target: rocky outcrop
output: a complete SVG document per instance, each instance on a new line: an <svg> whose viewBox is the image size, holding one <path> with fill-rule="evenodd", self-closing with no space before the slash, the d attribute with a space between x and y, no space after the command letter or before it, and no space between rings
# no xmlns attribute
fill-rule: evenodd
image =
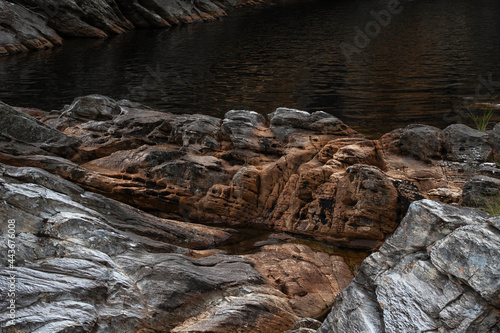
<svg viewBox="0 0 500 333"><path fill-rule="evenodd" d="M61 45L63 41L56 31L49 27L45 19L36 13L20 5L4 0L0 0L0 56L33 50L43 49Z"/></svg>
<svg viewBox="0 0 500 333"><path fill-rule="evenodd" d="M479 165L490 158L491 146L475 148L476 164L447 159L451 153L446 148L453 136L478 138L485 144L485 134L477 135L472 129L450 128L443 131L427 126L413 126L392 132L377 140L366 139L336 118L324 112L309 113L280 107L267 118L252 111L236 110L228 112L223 120L204 115L177 115L158 112L129 101L116 101L98 94L79 98L62 110L49 113L24 109L44 122L37 121L8 106L3 106L8 117L25 117L33 137L43 140L47 127L60 138L52 140L57 147L48 148L46 143L29 141L21 135L4 138L0 145L0 161L9 165L39 167L90 190L134 206L163 218L212 224L223 223L231 225L252 224L304 235L350 247L370 249L380 246L384 239L394 231L411 202L425 198L456 204L461 202L463 184L474 175ZM63 151L55 143L71 141L71 150ZM420 156L414 146L428 140Z"/></svg>
<svg viewBox="0 0 500 333"><path fill-rule="evenodd" d="M342 258L318 253L303 245L275 245L248 257L228 255L216 250L206 250L227 239L233 231L158 218L118 202L85 190L80 187L40 169L0 165L0 248L6 254L8 249L8 220L15 220L15 263L9 262L7 256L0 257L0 326L3 332L12 330L30 332L216 332L281 332L291 328L293 323L308 315L318 315L333 303L333 297L351 278L349 269ZM15 277L16 311L13 327L9 315L10 296L6 293L10 289L11 275ZM278 254L290 265L272 275L272 266ZM284 273L294 277L283 281L288 288L281 290L277 281ZM316 308L309 308L310 302L319 302ZM301 284L311 278L313 273L314 279L310 284ZM312 286L313 281L322 281L319 287Z"/></svg>
<svg viewBox="0 0 500 333"><path fill-rule="evenodd" d="M454 207L434 201L424 200L412 204L406 216L394 234L380 249L365 260L353 282L337 296L332 311L317 332L419 332L423 331L456 332L496 332L500 330L500 268L498 260L500 253L500 228L499 219L476 210Z"/></svg>
<svg viewBox="0 0 500 333"><path fill-rule="evenodd" d="M225 9L231 7L247 4L253 4L261 1L246 1L178 0L169 1L161 0L135 1L125 0L98 0L72 1L50 0L14 0L10 1L0 0L0 55L12 54L29 50L47 48L62 44L62 39L58 36L103 38L112 35L120 34L135 28L164 28L179 24L210 21L226 15Z"/></svg>

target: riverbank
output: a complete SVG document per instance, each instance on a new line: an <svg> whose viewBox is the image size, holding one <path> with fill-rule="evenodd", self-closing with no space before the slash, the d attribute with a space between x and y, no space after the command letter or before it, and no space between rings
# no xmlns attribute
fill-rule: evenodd
<svg viewBox="0 0 500 333"><path fill-rule="evenodd" d="M443 130L430 126L414 125L388 133L379 140L369 140L330 114L279 108L267 117L251 111L232 110L223 119L202 115L175 115L156 111L127 100L117 101L98 95L79 97L61 110L49 112L36 109L18 109L0 103L0 214L10 224L2 224L2 249L7 253L8 238L15 242L14 260L2 256L4 285L9 275L15 276L16 297L13 323L6 311L0 313L0 325L33 331L37 329L60 333L69 327L87 332L119 331L144 333L209 331L224 332L281 332L299 326L313 332L333 306L333 312L320 330L346 330L352 325L401 331L398 322L410 326L465 330L471 327L491 329L498 325L499 268L495 261L500 251L498 219L476 210L455 207L500 190L499 171L493 161L499 157L499 125L486 134L463 125L451 125ZM275 232L251 245L252 251L235 255L223 250L234 231L231 227L265 228ZM379 251L364 261L354 282L349 261L332 250L293 238L300 235L346 248ZM432 291L424 304L404 291L422 286ZM426 312L431 319L420 322L411 321L416 310ZM403 288L379 277L380 272L389 278L400 275ZM452 285L453 295L436 296L434 290L444 290ZM351 315L359 300L363 304L361 317ZM397 303L416 304L408 314ZM473 246L459 243L463 233ZM469 276L473 271L481 277L477 282ZM410 319L402 321L390 315L394 313Z"/></svg>
<svg viewBox="0 0 500 333"><path fill-rule="evenodd" d="M213 1L209 0L187 1L183 0L168 2L161 1L137 2L119 0L115 1L91 0L81 1L77 4L70 2L62 3L56 0L46 1L26 1L20 0L10 1L0 0L0 56L56 47L62 45L64 38L103 38L124 33L133 29L156 28L167 28L183 24L200 23L214 20L224 17L228 8L264 3L265 1L257 0Z"/></svg>

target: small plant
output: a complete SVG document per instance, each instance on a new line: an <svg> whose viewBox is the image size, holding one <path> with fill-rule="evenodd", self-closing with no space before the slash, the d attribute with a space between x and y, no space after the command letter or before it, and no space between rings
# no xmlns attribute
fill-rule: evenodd
<svg viewBox="0 0 500 333"><path fill-rule="evenodd" d="M475 201L473 206L493 216L500 216L500 193L496 193L496 194L489 196L482 196L480 200Z"/></svg>
<svg viewBox="0 0 500 333"><path fill-rule="evenodd" d="M485 132L490 122L492 116L493 116L495 110L496 109L492 106L489 107L485 109L482 109L482 114L478 115L469 109L468 110L469 117L472 119L475 124L477 129L482 132Z"/></svg>

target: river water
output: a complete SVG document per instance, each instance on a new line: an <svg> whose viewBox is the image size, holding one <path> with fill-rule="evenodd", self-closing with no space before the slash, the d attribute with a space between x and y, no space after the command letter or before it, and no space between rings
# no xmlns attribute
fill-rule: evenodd
<svg viewBox="0 0 500 333"><path fill-rule="evenodd" d="M443 127L453 122L467 122L467 117L456 110L464 97L476 97L485 102L500 92L500 65L500 2L496 0L405 0L388 16L380 15L378 24L374 14L388 9L388 0L326 0L290 1L264 9L252 8L234 10L226 19L204 24L182 26L170 30L138 31L104 40L69 40L60 48L0 59L0 100L12 105L37 107L48 110L59 109L77 96L95 93L138 101L161 110L177 113L203 113L221 117L230 109L247 109L266 114L282 106L312 111L323 110L340 118L349 125L372 137L404 125L417 122Z"/></svg>

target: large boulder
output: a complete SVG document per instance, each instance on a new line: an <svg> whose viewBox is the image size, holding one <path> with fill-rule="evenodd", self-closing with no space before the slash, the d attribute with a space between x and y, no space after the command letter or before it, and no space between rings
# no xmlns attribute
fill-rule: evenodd
<svg viewBox="0 0 500 333"><path fill-rule="evenodd" d="M442 203L426 200L412 203L408 213L394 234L380 249L365 260L353 282L337 297L331 312L318 331L322 333L337 332L407 332L428 331L451 332L496 332L500 330L499 300L500 288L500 267L497 259L500 254L500 229L496 219L474 209L452 207Z"/></svg>
<svg viewBox="0 0 500 333"><path fill-rule="evenodd" d="M484 162L486 162L491 159L492 149L488 142L488 134L469 127L462 124L453 124L443 130L444 146L447 158L452 161L462 162L466 162L470 164L478 164Z"/></svg>
<svg viewBox="0 0 500 333"><path fill-rule="evenodd" d="M433 159L443 159L444 142L441 130L435 127L426 125L409 125L402 131L399 143L401 151L416 157L424 161L429 161Z"/></svg>

